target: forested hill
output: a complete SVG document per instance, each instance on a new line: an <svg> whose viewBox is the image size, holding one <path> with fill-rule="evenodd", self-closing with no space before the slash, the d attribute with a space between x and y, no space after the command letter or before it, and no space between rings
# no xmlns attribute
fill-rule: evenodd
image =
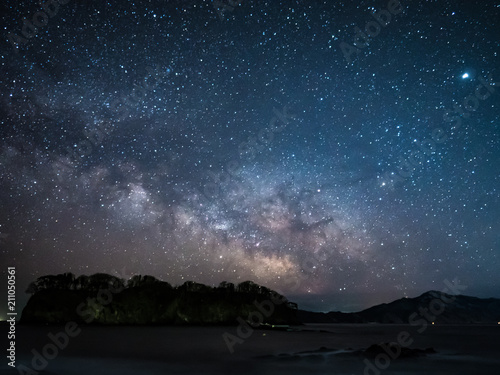
<svg viewBox="0 0 500 375"><path fill-rule="evenodd" d="M167 282L159 280L152 276L136 275L127 281L111 275L100 273L89 276L84 275L77 277L69 272L63 274L42 276L30 284L26 292L32 295L22 313L21 323L61 323L71 321L86 324L187 324L198 325L221 324L237 324L237 318L245 320L253 319L258 322L262 316L262 323L279 324L297 323L296 316L297 306L275 291L247 280L237 285L223 281L217 288L190 281L175 287Z"/></svg>

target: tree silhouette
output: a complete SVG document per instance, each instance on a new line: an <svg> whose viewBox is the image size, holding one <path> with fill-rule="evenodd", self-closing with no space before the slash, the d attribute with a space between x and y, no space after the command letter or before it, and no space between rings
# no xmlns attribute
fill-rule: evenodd
<svg viewBox="0 0 500 375"><path fill-rule="evenodd" d="M78 290L86 289L88 285L89 280L89 276L85 275L82 275L75 279L75 289Z"/></svg>
<svg viewBox="0 0 500 375"><path fill-rule="evenodd" d="M42 290L49 290L53 289L60 290L70 290L74 289L75 283L75 278L74 274L70 273L63 273L65 274L52 275L48 275L42 276L38 278L34 282L30 283L26 291L28 293L33 294L38 292Z"/></svg>
<svg viewBox="0 0 500 375"><path fill-rule="evenodd" d="M97 273L89 276L88 281L86 288L87 290L95 292L106 289L113 288L117 289L119 288L123 289L125 287L124 280L112 275L107 274L103 273Z"/></svg>
<svg viewBox="0 0 500 375"><path fill-rule="evenodd" d="M187 281L180 286L176 289L187 292L210 292L214 289L206 285L192 281Z"/></svg>
<svg viewBox="0 0 500 375"><path fill-rule="evenodd" d="M229 293L234 293L235 291L235 285L232 283L225 281L223 281L219 284L218 289L221 290L225 291Z"/></svg>
<svg viewBox="0 0 500 375"><path fill-rule="evenodd" d="M128 288L140 287L150 285L159 284L163 284L163 286L167 286L171 287L170 283L164 282L159 280L153 276L147 275L144 276L140 275L135 275L130 279L128 280L127 285Z"/></svg>
<svg viewBox="0 0 500 375"><path fill-rule="evenodd" d="M256 302L271 301L275 303L272 315L266 318L266 323L281 324L294 321L296 305L288 302L286 298L268 288L259 285L251 281L242 282L236 286L232 283L223 280L216 288L188 280L175 288L168 283L147 275L135 275L127 282L115 276L99 273L89 276L83 275L76 278L71 272L63 274L41 276L29 285L26 291L32 295L22 315L22 321L57 323L68 321L85 321L89 317L77 315L78 305L86 306L83 311L92 310L92 323L117 324L234 324L238 317L246 317L257 308ZM107 289L113 290L113 298L106 304L96 304L93 297L98 296L100 291Z"/></svg>
<svg viewBox="0 0 500 375"><path fill-rule="evenodd" d="M260 292L260 286L257 284L251 281L245 281L238 284L237 289L238 292L246 293L259 294Z"/></svg>

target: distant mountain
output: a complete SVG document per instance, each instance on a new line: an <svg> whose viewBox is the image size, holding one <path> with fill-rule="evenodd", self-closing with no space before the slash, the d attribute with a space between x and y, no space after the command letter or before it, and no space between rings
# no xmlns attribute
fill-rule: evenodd
<svg viewBox="0 0 500 375"><path fill-rule="evenodd" d="M21 323L61 323L71 321L90 324L186 324L194 325L235 324L240 320L271 324L330 323L388 323L420 325L424 321L440 324L500 323L500 299L491 298L485 299L461 295L452 295L435 291L429 291L415 298L404 298L385 304L378 305L359 312L351 313L334 312L322 313L298 310L296 304L288 301L285 297L270 289L247 280L237 285L223 281L217 288L190 281L176 287L150 276L137 275L127 281L107 274L84 275L77 277L70 273L41 276L29 286L27 292L32 295L22 313Z"/></svg>
<svg viewBox="0 0 500 375"><path fill-rule="evenodd" d="M150 276L137 275L127 281L106 274L84 275L76 278L73 274L66 274L42 276L29 285L27 292L32 295L22 313L21 322L30 324L61 323L72 321L85 324L151 324L202 325L221 324L236 325L239 319L256 323L281 324L293 324L299 323L296 318L297 305L289 301L283 296L263 286L247 281L236 285L223 281L217 288L190 281L176 287Z"/></svg>
<svg viewBox="0 0 500 375"><path fill-rule="evenodd" d="M299 310L297 316L302 323L371 323L406 324L411 323L418 325L421 320L443 324L495 323L500 322L500 299L491 298L485 299L462 295L452 295L436 291L429 291L415 298L404 298L385 304L377 305L362 311L353 313L332 312L326 313L321 313Z"/></svg>

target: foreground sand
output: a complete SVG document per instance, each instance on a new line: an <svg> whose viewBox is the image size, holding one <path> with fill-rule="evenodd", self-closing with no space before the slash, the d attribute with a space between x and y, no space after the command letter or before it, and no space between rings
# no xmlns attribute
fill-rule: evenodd
<svg viewBox="0 0 500 375"><path fill-rule="evenodd" d="M430 326L421 334L413 327L400 325L305 325L292 332L267 331L255 330L243 343L234 345L234 354L230 353L222 337L225 332L236 335L236 327L81 327L81 333L69 340L66 348L58 353L39 374L79 375L83 374L260 374L373 374L428 374L500 374L500 326ZM367 369L364 357L350 354L353 350L364 349L375 343L396 341L400 331L407 331L413 341L411 348L434 348L438 353L419 358L391 360L386 369ZM50 341L46 334L59 332L64 328L57 326L32 327L18 325L17 330L17 363L32 368L32 348L40 352ZM0 374L13 374L19 372L7 366L4 358ZM321 353L313 352L321 347L329 348ZM306 352L293 356L287 354Z"/></svg>

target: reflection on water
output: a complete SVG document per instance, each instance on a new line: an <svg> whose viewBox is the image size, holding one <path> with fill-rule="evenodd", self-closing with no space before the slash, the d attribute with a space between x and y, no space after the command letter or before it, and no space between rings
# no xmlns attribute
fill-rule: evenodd
<svg viewBox="0 0 500 375"><path fill-rule="evenodd" d="M231 332L236 327L83 327L80 335L71 339L66 348L58 353L39 374L70 375L131 374L274 374L372 374L410 374L497 374L500 363L498 359L500 330L498 326L434 326L421 336L409 326L387 325L305 325L292 332L257 331L245 341L237 346L234 354L230 354L222 338L223 332ZM379 360L380 367L367 365L367 358L360 353L373 344L395 341L401 331L407 331L414 341L410 348L424 348L433 347L437 353L416 358L392 359L386 364ZM57 332L60 327L37 327L19 326L17 341L17 363L32 368L33 349L40 352L48 340L48 333ZM12 370L3 364L0 374L13 374ZM377 358L371 358L372 363L376 363Z"/></svg>

